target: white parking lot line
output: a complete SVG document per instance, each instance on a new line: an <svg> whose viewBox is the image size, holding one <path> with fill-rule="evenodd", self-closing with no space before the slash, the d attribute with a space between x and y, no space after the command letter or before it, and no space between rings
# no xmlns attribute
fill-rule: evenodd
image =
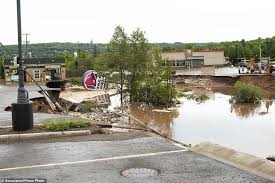
<svg viewBox="0 0 275 183"><path fill-rule="evenodd" d="M107 158L103 158L90 160L86 160L69 162L53 163L48 164L36 165L24 166L20 167L4 168L0 169L0 172L7 171L17 170L28 169L44 167L58 166L65 165L81 164L88 163L100 162L105 161L118 160L132 158L146 157L150 156L161 155L177 153L182 152L186 152L187 150L185 149L181 149L183 150L167 151L152 153L140 154L124 156L119 156Z"/></svg>

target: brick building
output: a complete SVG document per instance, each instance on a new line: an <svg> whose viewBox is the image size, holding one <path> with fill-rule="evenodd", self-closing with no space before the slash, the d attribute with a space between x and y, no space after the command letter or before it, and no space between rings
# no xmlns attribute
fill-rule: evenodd
<svg viewBox="0 0 275 183"><path fill-rule="evenodd" d="M165 51L161 53L162 57L162 59L170 62L172 67L180 69L181 68L195 68L207 66L211 66L222 65L226 64L226 63L223 50L192 50L194 51L188 50L177 50L175 51Z"/></svg>

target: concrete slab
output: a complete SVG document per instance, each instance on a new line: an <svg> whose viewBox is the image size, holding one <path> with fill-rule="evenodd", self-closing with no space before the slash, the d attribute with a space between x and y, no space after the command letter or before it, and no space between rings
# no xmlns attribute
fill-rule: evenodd
<svg viewBox="0 0 275 183"><path fill-rule="evenodd" d="M275 162L274 162L251 155L244 153L236 151L232 149L221 146L217 144L207 143L202 143L200 144L195 146L191 148L192 150L193 151L198 153L223 162L225 163L241 169L252 173L260 176L265 177L275 182Z"/></svg>
<svg viewBox="0 0 275 183"><path fill-rule="evenodd" d="M152 137L121 141L114 141L108 142L104 141L96 142L92 141L88 142L71 142L31 144L26 143L22 144L0 145L0 178L15 177L32 177L47 178L48 182L107 182L117 182L121 183L132 182L177 182L201 182L205 183L210 182L255 182L268 183L270 181L217 161L198 154L178 147L168 143L159 138ZM159 170L159 175L145 178L127 178L120 175L121 171L130 168L149 168Z"/></svg>

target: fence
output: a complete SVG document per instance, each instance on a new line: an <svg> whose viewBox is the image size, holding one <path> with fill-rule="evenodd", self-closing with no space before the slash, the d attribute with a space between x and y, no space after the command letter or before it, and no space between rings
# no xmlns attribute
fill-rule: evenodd
<svg viewBox="0 0 275 183"><path fill-rule="evenodd" d="M66 76L67 78L78 77L82 77L85 72L87 71L85 70L66 70Z"/></svg>

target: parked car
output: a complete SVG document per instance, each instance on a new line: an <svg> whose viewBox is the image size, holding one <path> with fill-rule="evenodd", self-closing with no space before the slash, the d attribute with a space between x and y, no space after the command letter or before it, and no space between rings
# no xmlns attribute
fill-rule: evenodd
<svg viewBox="0 0 275 183"><path fill-rule="evenodd" d="M12 75L11 77L11 81L19 82L17 81L19 81L19 77L17 73L16 75Z"/></svg>
<svg viewBox="0 0 275 183"><path fill-rule="evenodd" d="M271 65L270 68L270 73L271 73L275 72L275 65Z"/></svg>
<svg viewBox="0 0 275 183"><path fill-rule="evenodd" d="M51 76L47 75L45 77L47 81L52 80Z"/></svg>
<svg viewBox="0 0 275 183"><path fill-rule="evenodd" d="M238 65L240 67L247 67L247 62L239 62Z"/></svg>

